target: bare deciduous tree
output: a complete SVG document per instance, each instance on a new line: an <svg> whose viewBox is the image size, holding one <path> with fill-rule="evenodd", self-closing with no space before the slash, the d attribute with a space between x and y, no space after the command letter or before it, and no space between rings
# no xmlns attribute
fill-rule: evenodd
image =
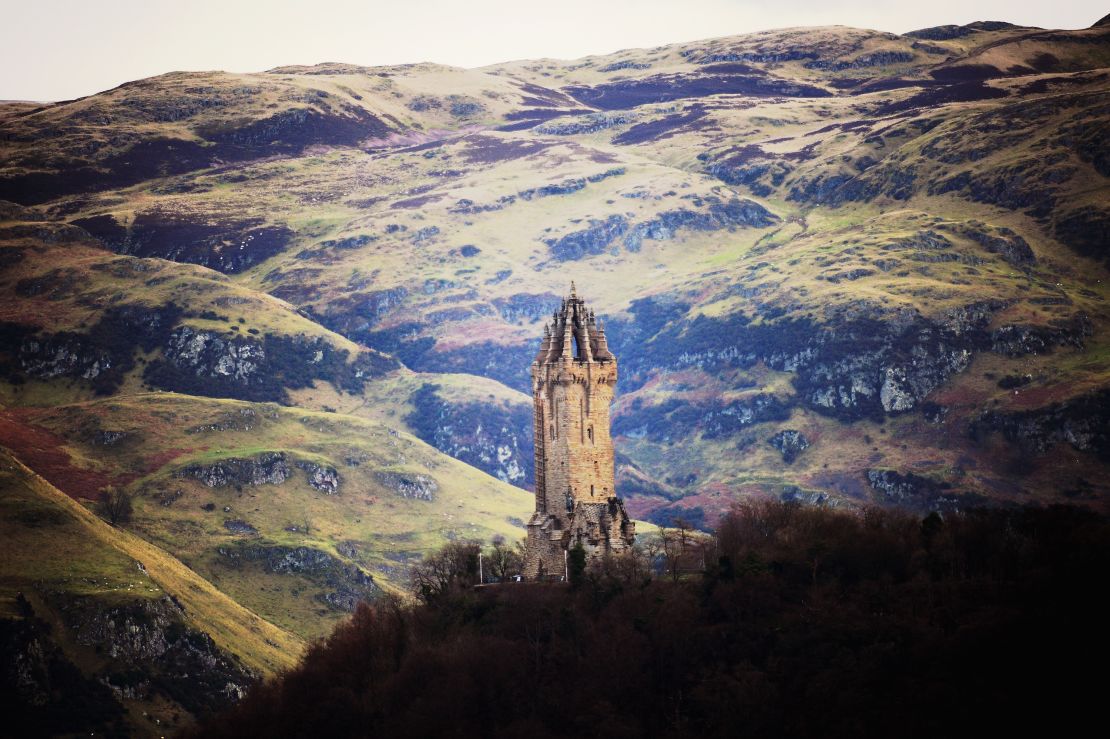
<svg viewBox="0 0 1110 739"><path fill-rule="evenodd" d="M682 561L691 543L691 533L695 527L683 518L675 518L672 527L659 526L659 544L665 563L666 571L674 582L678 580L682 570Z"/></svg>
<svg viewBox="0 0 1110 739"><path fill-rule="evenodd" d="M111 525L130 522L133 512L132 496L127 491L118 489L113 486L107 486L103 490L97 503L97 511L100 515L108 520Z"/></svg>
<svg viewBox="0 0 1110 739"><path fill-rule="evenodd" d="M481 546L476 542L450 542L437 552L427 557L413 567L410 578L413 592L417 599L425 603L433 603L450 592L476 584L478 576L478 558Z"/></svg>
<svg viewBox="0 0 1110 739"><path fill-rule="evenodd" d="M504 581L521 572L523 561L522 545L519 541L514 547L508 544L503 536L497 534L492 541L492 547L488 555L490 575L498 581Z"/></svg>

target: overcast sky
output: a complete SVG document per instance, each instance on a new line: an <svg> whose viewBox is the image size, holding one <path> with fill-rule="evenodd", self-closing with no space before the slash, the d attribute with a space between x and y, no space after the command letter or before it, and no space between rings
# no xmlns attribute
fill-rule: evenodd
<svg viewBox="0 0 1110 739"><path fill-rule="evenodd" d="M470 67L521 58L551 57L564 58L790 26L851 25L900 33L927 26L989 19L1050 28L1087 28L1109 10L1105 0L931 0L927 2L868 0L525 0L311 0L0 0L4 22L0 32L0 99L61 100L94 93L131 80L177 70L259 71L281 65L338 61L370 65L428 61Z"/></svg>

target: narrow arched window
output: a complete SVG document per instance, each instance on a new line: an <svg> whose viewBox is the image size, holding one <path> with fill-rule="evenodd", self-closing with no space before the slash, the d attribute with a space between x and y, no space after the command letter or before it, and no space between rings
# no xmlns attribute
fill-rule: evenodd
<svg viewBox="0 0 1110 739"><path fill-rule="evenodd" d="M593 431L592 427L588 427L587 432L588 438L592 445L593 441L594 443L594 438Z"/></svg>
<svg viewBox="0 0 1110 739"><path fill-rule="evenodd" d="M552 424L552 426L550 426L550 436L553 441L556 438L555 433L555 428Z"/></svg>

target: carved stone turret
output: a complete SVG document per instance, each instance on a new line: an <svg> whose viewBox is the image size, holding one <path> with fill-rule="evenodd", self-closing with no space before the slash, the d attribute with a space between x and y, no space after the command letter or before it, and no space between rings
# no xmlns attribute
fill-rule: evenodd
<svg viewBox="0 0 1110 739"><path fill-rule="evenodd" d="M554 579L564 576L566 551L581 543L590 560L629 549L635 538L634 524L628 517L614 487L614 453L611 439L609 411L617 378L617 360L608 348L603 326L578 296L573 282L570 293L545 327L543 340L531 368L533 390L536 481L536 510L529 522L524 571L527 579Z"/></svg>

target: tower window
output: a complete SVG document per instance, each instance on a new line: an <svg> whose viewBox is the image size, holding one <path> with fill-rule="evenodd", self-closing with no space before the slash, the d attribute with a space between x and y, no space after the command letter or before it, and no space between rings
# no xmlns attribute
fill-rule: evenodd
<svg viewBox="0 0 1110 739"><path fill-rule="evenodd" d="M588 438L592 445L593 441L594 443L594 438L593 431L592 427L589 427L587 431Z"/></svg>
<svg viewBox="0 0 1110 739"><path fill-rule="evenodd" d="M550 426L550 434L552 441L556 438L554 425Z"/></svg>

